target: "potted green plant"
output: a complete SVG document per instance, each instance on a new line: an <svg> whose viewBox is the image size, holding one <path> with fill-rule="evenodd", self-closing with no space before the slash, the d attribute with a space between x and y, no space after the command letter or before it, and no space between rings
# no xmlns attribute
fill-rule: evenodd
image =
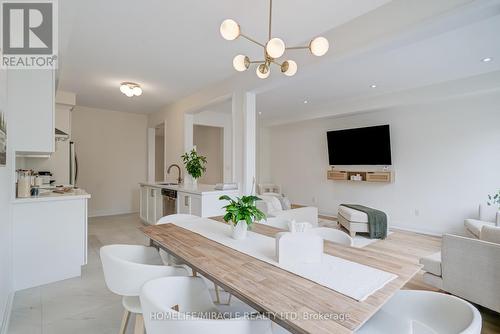
<svg viewBox="0 0 500 334"><path fill-rule="evenodd" d="M264 213L256 207L255 202L261 199L255 196L248 196L238 197L234 200L227 195L223 195L218 199L222 200L229 201L229 204L223 207L225 209L226 213L223 218L225 222L230 223L233 228L232 235L233 238L238 240L245 239L247 234L247 231L255 221L259 221L265 219L266 217Z"/></svg>
<svg viewBox="0 0 500 334"><path fill-rule="evenodd" d="M490 206L494 206L496 205L499 209L500 207L500 190L498 190L497 193L490 195L488 195L488 200L487 205Z"/></svg>
<svg viewBox="0 0 500 334"><path fill-rule="evenodd" d="M197 185L197 180L203 175L206 170L206 165L207 161L206 157L198 155L196 149L193 149L189 152L184 153L181 157L188 173L193 179L193 184Z"/></svg>

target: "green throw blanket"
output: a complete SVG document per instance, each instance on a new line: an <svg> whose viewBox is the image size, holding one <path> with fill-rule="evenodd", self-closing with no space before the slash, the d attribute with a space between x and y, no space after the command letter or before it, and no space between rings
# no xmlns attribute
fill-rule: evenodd
<svg viewBox="0 0 500 334"><path fill-rule="evenodd" d="M350 204L340 204L343 206L366 213L368 217L368 222L370 238L386 239L387 234L387 217L385 213L381 211L371 208L360 205Z"/></svg>

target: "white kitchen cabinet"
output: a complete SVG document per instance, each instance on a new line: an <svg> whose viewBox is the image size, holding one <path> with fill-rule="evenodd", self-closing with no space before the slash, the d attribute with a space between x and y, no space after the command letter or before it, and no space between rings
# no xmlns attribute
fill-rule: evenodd
<svg viewBox="0 0 500 334"><path fill-rule="evenodd" d="M151 183L140 183L140 189L141 196L140 203L140 216L143 222L150 224L155 224L163 215L163 197L161 194L161 189L169 189L177 192L176 202L176 213L196 215L202 217L215 217L224 215L224 211L223 207L228 203L219 199L220 196L227 195L233 198L240 195L238 190L215 190L215 185L208 185L204 184L192 185L187 184L177 185L170 185Z"/></svg>
<svg viewBox="0 0 500 334"><path fill-rule="evenodd" d="M52 198L18 199L14 200L12 215L13 225L13 256L15 291L20 290L79 276L81 275L81 267L87 263L87 202L89 195L81 196L63 196L59 198Z"/></svg>
<svg viewBox="0 0 500 334"><path fill-rule="evenodd" d="M145 222L147 222L147 218L148 208L147 204L149 192L149 187L144 186L140 186L140 218Z"/></svg>
<svg viewBox="0 0 500 334"><path fill-rule="evenodd" d="M14 126L19 131L14 131L8 135L12 141L14 150L18 152L35 153L51 153L55 151L55 131L54 127L55 119L55 79L53 70L10 70L8 74L8 92L9 96L8 105Z"/></svg>
<svg viewBox="0 0 500 334"><path fill-rule="evenodd" d="M145 186L140 186L140 217L143 222L153 225L163 216L163 198L161 192L161 188Z"/></svg>
<svg viewBox="0 0 500 334"><path fill-rule="evenodd" d="M183 214L189 214L198 216L202 217L202 200L201 195L193 194L192 193L178 192L177 195L177 212Z"/></svg>

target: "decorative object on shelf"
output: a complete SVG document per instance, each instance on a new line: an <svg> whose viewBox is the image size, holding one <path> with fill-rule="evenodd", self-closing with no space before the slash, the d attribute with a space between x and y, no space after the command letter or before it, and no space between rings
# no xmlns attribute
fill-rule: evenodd
<svg viewBox="0 0 500 334"><path fill-rule="evenodd" d="M230 41L234 40L241 36L251 42L263 48L264 60L251 61L249 57L245 55L238 55L233 58L233 66L236 71L242 72L247 70L251 64L257 64L256 73L259 78L264 79L269 77L272 63L276 65L280 68L281 72L287 76L292 76L296 74L298 67L296 62L292 60L286 60L280 63L277 59L282 57L286 50L308 49L314 56L322 56L326 54L329 48L329 41L324 37L318 37L314 38L305 46L299 46L287 47L282 39L276 37L272 37L272 0L270 0L269 15L268 41L264 44L259 42L252 38L242 33L241 29L238 23L230 18L223 21L220 27L220 32L223 38Z"/></svg>
<svg viewBox="0 0 500 334"><path fill-rule="evenodd" d="M5 115L0 109L0 167L2 166L6 166L7 154L7 125Z"/></svg>
<svg viewBox="0 0 500 334"><path fill-rule="evenodd" d="M229 204L223 207L227 211L223 218L225 222L230 223L233 229L232 232L232 237L237 240L245 239L246 237L248 228L256 221L261 221L266 218L266 215L256 207L255 202L260 199L255 196L246 196L238 197L234 200L227 195L223 195L218 199L221 200L229 201Z"/></svg>
<svg viewBox="0 0 500 334"><path fill-rule="evenodd" d="M496 194L488 195L488 200L487 205L489 206L493 206L495 205L499 207L500 209L500 190L498 190Z"/></svg>
<svg viewBox="0 0 500 334"><path fill-rule="evenodd" d="M334 169L327 172L327 180L340 181L373 182L384 183L388 183L392 182L393 178L393 173L390 171L358 171L336 170Z"/></svg>
<svg viewBox="0 0 500 334"><path fill-rule="evenodd" d="M122 82L120 86L120 90L125 96L130 97L141 96L143 91L140 85L136 83L130 82Z"/></svg>
<svg viewBox="0 0 500 334"><path fill-rule="evenodd" d="M206 170L206 165L207 161L206 157L198 155L196 149L194 148L189 152L184 153L181 157L188 173L193 179L193 183L197 185L197 180L203 175Z"/></svg>

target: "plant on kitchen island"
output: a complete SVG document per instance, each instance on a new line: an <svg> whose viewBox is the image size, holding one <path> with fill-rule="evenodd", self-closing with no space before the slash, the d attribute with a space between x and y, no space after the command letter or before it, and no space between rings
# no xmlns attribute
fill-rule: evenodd
<svg viewBox="0 0 500 334"><path fill-rule="evenodd" d="M219 198L219 200L225 200L230 202L229 204L223 207L226 211L226 213L223 218L225 222L231 223L233 225L237 225L238 221L239 222L244 220L249 227L256 221L264 220L267 216L260 210L256 207L255 202L261 199L255 196L244 196L240 198L238 196L235 201L226 195L224 195Z"/></svg>
<svg viewBox="0 0 500 334"><path fill-rule="evenodd" d="M184 153L181 157L188 173L190 175L196 180L200 178L206 170L206 165L207 161L206 157L198 155L195 149L193 149L189 152Z"/></svg>

